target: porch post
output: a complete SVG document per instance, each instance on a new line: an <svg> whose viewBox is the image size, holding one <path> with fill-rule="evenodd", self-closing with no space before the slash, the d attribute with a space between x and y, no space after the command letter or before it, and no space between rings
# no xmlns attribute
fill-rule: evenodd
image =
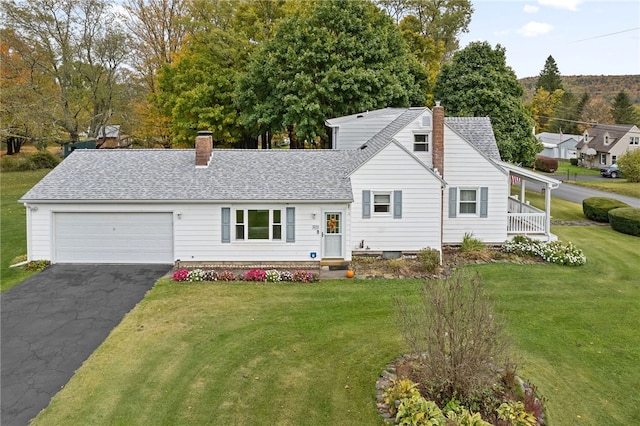
<svg viewBox="0 0 640 426"><path fill-rule="evenodd" d="M545 197L545 232L547 237L547 241L550 241L551 235L550 231L551 217L551 189L549 184L546 184Z"/></svg>
<svg viewBox="0 0 640 426"><path fill-rule="evenodd" d="M524 178L521 178L520 181L521 185L520 202L520 209L519 213L522 213L522 206L525 202L525 201L526 182Z"/></svg>

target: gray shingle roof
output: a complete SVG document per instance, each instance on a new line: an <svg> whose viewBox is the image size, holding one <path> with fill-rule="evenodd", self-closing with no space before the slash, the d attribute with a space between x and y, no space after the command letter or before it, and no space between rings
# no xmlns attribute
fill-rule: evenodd
<svg viewBox="0 0 640 426"><path fill-rule="evenodd" d="M394 120L357 149L351 166L349 172L353 171L366 162L387 145L396 134L423 113L426 108L408 108Z"/></svg>
<svg viewBox="0 0 640 426"><path fill-rule="evenodd" d="M634 125L628 125L598 124L587 130L586 131L589 137L589 141L584 141L576 146L580 149L586 143L589 148L594 148L597 152L609 152L616 144L619 141L629 132L634 128ZM609 135L609 143L605 145L605 135Z"/></svg>
<svg viewBox="0 0 640 426"><path fill-rule="evenodd" d="M22 197L22 201L71 200L143 200L148 201L159 200L214 201L237 200L297 200L301 201L324 200L353 200L350 179L345 177L345 170L354 152L319 150L214 150L210 165L206 168L195 168L195 150L116 150L112 151L76 150L51 172Z"/></svg>
<svg viewBox="0 0 640 426"><path fill-rule="evenodd" d="M489 117L445 117L445 124L447 125L488 157L495 160L501 160L500 155L492 128L491 122Z"/></svg>

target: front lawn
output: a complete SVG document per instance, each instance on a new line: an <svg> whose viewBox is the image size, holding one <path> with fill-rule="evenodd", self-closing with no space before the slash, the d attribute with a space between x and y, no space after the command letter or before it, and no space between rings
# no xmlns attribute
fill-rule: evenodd
<svg viewBox="0 0 640 426"><path fill-rule="evenodd" d="M421 282L416 280L336 280L310 284L176 283L165 279L160 281L124 320L55 397L50 406L37 417L35 425L68 424L192 424L381 425L375 406L375 380L386 364L405 350L394 321L393 296L417 296ZM624 425L640 423L640 299L638 238L595 227L556 227L552 230L564 241L572 241L585 251L589 261L583 268L548 265L487 264L471 266L481 274L514 343L520 375L533 381L547 399L549 424Z"/></svg>
<svg viewBox="0 0 640 426"><path fill-rule="evenodd" d="M0 275L1 279L0 290L5 291L34 273L25 271L21 268L9 268L16 257L27 253L26 242L26 219L24 206L16 201L22 196L34 185L46 175L50 170L37 170L25 172L1 172L0 177L0 186L1 190L0 207L1 232L0 237Z"/></svg>

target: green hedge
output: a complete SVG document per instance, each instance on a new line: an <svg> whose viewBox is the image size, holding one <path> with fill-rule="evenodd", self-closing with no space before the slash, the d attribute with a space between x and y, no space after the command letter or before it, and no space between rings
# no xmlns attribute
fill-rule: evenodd
<svg viewBox="0 0 640 426"><path fill-rule="evenodd" d="M611 210L608 212L610 225L615 230L619 232L635 236L640 236L640 208L628 207L624 207Z"/></svg>
<svg viewBox="0 0 640 426"><path fill-rule="evenodd" d="M591 197L583 200L583 212L586 217L591 220L604 223L609 223L609 211L615 209L623 207L630 207L629 205L621 201L612 198L602 197Z"/></svg>

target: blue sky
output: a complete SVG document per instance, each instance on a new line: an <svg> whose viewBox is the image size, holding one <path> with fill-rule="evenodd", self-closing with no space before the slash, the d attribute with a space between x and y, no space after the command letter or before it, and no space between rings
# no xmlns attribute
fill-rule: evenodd
<svg viewBox="0 0 640 426"><path fill-rule="evenodd" d="M472 0L474 11L468 33L462 35L460 43L461 48L473 41L487 41L493 46L499 44L506 48L507 63L515 72L518 78L537 76L543 68L547 57L551 55L555 59L561 75L617 75L640 74L640 0L595 1L583 0L502 0Z"/></svg>

